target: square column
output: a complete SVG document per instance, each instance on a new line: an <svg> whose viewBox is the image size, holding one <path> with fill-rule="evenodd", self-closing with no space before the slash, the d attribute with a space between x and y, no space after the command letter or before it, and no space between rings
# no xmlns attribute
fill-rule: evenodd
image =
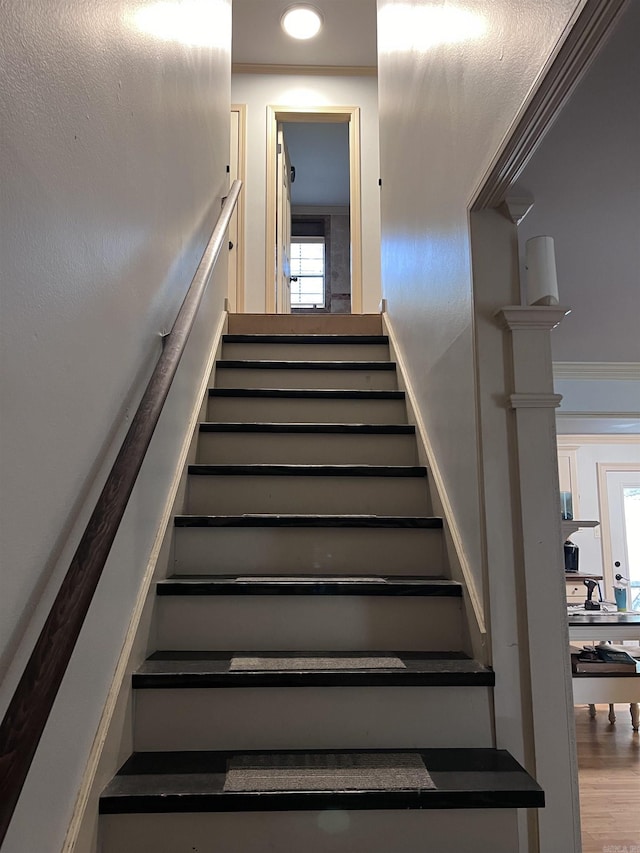
<svg viewBox="0 0 640 853"><path fill-rule="evenodd" d="M572 686L568 652L569 640L566 609L558 478L555 409L562 399L553 389L550 333L571 309L560 306L510 306L497 311L496 318L510 333L511 390L505 404L513 412L517 466L514 478L514 498L520 502L515 516L520 522L520 554L525 585L526 613L535 767L530 768L545 791L547 806L538 813L539 848L541 853L574 852L580 850L579 800Z"/></svg>

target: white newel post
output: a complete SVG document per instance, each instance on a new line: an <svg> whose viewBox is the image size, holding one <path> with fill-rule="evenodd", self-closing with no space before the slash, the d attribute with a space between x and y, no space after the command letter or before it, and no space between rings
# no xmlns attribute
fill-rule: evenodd
<svg viewBox="0 0 640 853"><path fill-rule="evenodd" d="M512 387L507 403L515 419L517 471L515 497L519 494L522 572L525 584L526 606L536 778L546 792L546 806L538 815L540 853L577 853L580 849L579 802L572 688L568 650L569 642L566 609L558 478L555 413L562 397L554 393L550 339L551 330L558 325L569 309L556 306L511 306L498 311L497 318L510 332L512 367Z"/></svg>

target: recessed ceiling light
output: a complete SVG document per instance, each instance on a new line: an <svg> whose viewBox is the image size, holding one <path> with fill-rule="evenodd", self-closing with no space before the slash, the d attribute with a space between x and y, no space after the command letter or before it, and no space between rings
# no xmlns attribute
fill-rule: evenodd
<svg viewBox="0 0 640 853"><path fill-rule="evenodd" d="M314 37L319 31L322 25L323 21L321 13L312 6L299 4L289 8L283 15L281 20L281 24L286 33L294 38L304 40Z"/></svg>

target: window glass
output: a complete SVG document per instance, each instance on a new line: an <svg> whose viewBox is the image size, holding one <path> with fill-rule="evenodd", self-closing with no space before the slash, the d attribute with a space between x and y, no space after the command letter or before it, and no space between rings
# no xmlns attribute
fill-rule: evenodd
<svg viewBox="0 0 640 853"><path fill-rule="evenodd" d="M311 238L293 237L291 247L290 275L297 280L291 280L291 308L325 308L325 248L324 239L315 237Z"/></svg>

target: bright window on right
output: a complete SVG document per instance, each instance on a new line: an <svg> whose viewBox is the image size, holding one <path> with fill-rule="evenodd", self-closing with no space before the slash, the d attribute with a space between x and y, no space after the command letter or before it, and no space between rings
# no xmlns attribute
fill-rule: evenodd
<svg viewBox="0 0 640 853"><path fill-rule="evenodd" d="M292 278L291 285L291 308L325 308L325 243L323 238L317 237L292 237L290 273Z"/></svg>

